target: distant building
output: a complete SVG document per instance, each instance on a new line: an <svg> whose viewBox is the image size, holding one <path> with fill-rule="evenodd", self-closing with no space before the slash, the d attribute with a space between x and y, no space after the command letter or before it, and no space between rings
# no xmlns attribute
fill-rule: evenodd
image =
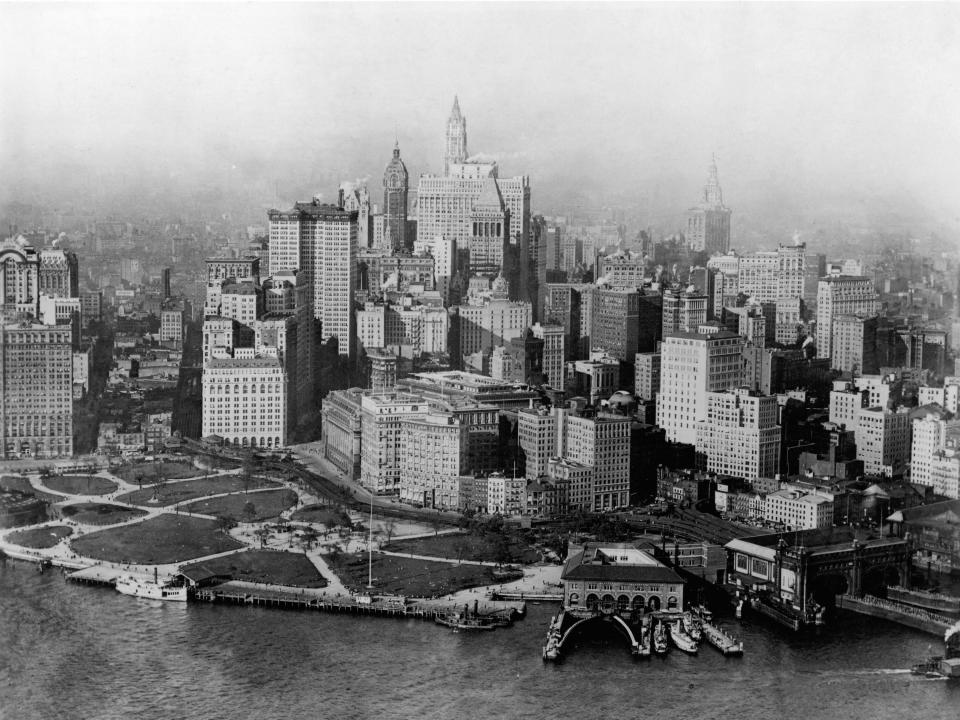
<svg viewBox="0 0 960 720"><path fill-rule="evenodd" d="M408 245L412 247L412 239L408 242L406 235L406 225L408 197L408 174L405 165L400 157L400 152L398 142L394 148L392 158L386 167L383 180L384 194L383 212L384 216L384 245L392 251L408 249Z"/></svg>
<svg viewBox="0 0 960 720"><path fill-rule="evenodd" d="M701 199L698 205L688 211L686 239L690 248L696 251L704 251L711 255L728 253L730 245L730 222L731 210L723 204L722 190L718 178L715 158L709 167L707 183L704 187Z"/></svg>
<svg viewBox="0 0 960 720"><path fill-rule="evenodd" d="M823 358L833 358L833 330L835 318L841 315L875 315L879 308L879 302L871 279L859 276L840 276L822 278L818 284L816 338L817 356Z"/></svg>
<svg viewBox="0 0 960 720"><path fill-rule="evenodd" d="M635 394L638 400L653 400L660 391L661 363L661 354L657 351L647 353L638 353L635 357Z"/></svg>

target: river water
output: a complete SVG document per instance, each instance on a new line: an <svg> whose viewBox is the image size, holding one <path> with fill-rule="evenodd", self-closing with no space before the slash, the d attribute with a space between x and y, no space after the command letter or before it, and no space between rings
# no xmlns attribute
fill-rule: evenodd
<svg viewBox="0 0 960 720"><path fill-rule="evenodd" d="M634 661L618 635L583 640L557 665L542 663L540 651L554 604L529 605L528 617L510 628L482 634L456 633L429 623L228 606L175 604L131 598L108 589L69 585L57 571L40 574L26 564L10 563L0 570L0 717L5 719L194 718L208 719L365 718L718 718L742 720L781 718L917 718L955 720L960 717L960 683L913 677L905 669L942 646L935 637L881 621L853 616L820 635L795 635L770 624L725 620L731 632L745 640L744 658L725 658L706 645L695 658L672 649L668 657Z"/></svg>

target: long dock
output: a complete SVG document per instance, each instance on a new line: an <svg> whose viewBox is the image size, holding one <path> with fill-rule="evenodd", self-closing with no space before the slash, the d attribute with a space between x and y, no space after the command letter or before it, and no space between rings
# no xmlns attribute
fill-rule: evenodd
<svg viewBox="0 0 960 720"><path fill-rule="evenodd" d="M392 598L384 599L337 595L327 595L314 591L285 588L253 587L229 582L220 585L198 589L194 594L194 599L199 602L218 603L349 614L424 620L432 621L437 617L463 610L465 604L448 600L412 598L401 601ZM512 620L523 615L525 611L525 603L481 601L477 600L475 605L477 614L483 617L499 617Z"/></svg>

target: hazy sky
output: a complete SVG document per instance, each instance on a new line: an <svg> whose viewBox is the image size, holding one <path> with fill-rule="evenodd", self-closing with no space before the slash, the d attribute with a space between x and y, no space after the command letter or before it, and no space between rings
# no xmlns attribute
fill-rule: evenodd
<svg viewBox="0 0 960 720"><path fill-rule="evenodd" d="M726 201L736 209L794 194L811 211L847 198L900 196L922 203L951 223L957 223L960 152L960 7L956 4L525 4L496 2L479 4L345 3L323 4L0 4L0 196L8 199L61 163L136 176L173 178L185 186L209 181L263 189L267 205L277 184L295 192L331 181L371 175L375 194L396 135L412 176L441 168L443 130L455 92L468 119L469 150L499 156L503 174L530 174L535 206L549 204L549 195L584 184L596 193L617 192L682 207L696 199L712 151L716 152Z"/></svg>

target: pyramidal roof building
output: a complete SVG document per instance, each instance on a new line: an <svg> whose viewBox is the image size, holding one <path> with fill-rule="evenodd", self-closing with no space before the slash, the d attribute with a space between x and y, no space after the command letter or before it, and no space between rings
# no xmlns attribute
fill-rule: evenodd
<svg viewBox="0 0 960 720"><path fill-rule="evenodd" d="M719 182L715 157L714 156L708 169L708 177L699 203L688 211L686 239L689 247L696 251L705 251L711 256L729 253L730 241L730 222L731 210L723 204L722 189Z"/></svg>

